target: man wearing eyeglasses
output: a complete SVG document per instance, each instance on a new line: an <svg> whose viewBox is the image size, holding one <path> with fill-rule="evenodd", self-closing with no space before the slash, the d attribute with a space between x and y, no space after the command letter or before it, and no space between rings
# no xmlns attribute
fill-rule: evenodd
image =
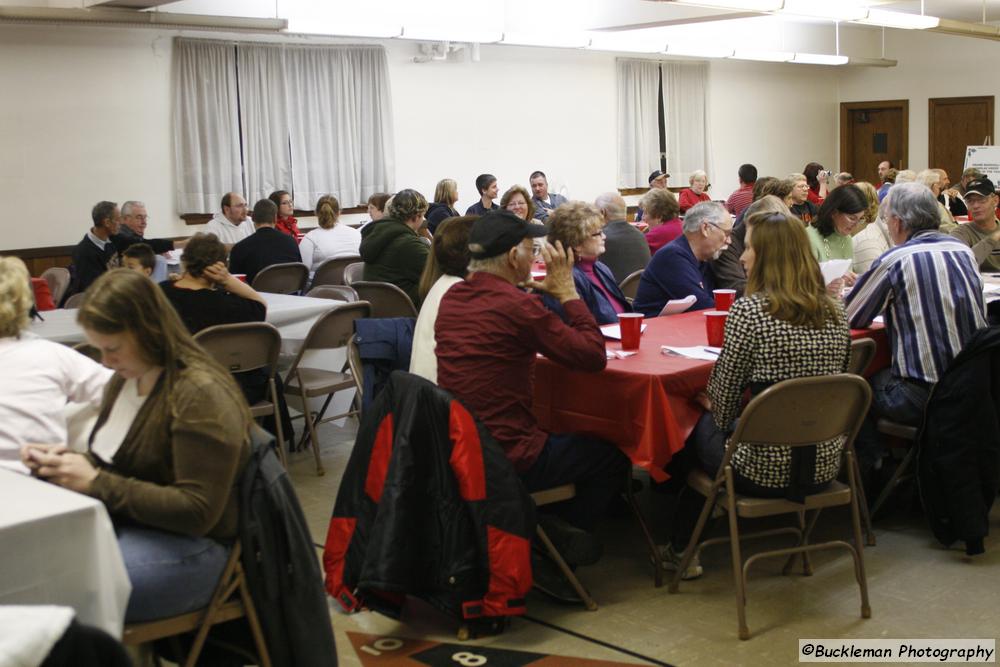
<svg viewBox="0 0 1000 667"><path fill-rule="evenodd" d="M253 221L248 217L248 204L241 194L230 192L223 196L221 203L221 213L216 213L212 220L207 225L205 232L215 234L228 250L236 243L254 234L255 228Z"/></svg>
<svg viewBox="0 0 1000 667"><path fill-rule="evenodd" d="M148 216L146 206L143 202L131 200L123 203L121 207L121 223L118 233L111 237L118 252L122 254L131 246L138 243L147 243L156 254L162 254L175 248L175 242L169 239L147 239L144 235L148 222ZM176 247L183 247L182 241Z"/></svg>
<svg viewBox="0 0 1000 667"><path fill-rule="evenodd" d="M558 243L536 250L531 240L544 236L548 231L505 210L487 213L473 224L469 238L470 261L468 278L452 287L441 300L435 326L438 384L459 399L486 426L531 492L575 482L576 497L562 504L558 515L538 516L565 559L576 565L592 564L601 556L600 544L589 532L621 489L628 462L619 449L604 441L574 434L548 434L540 428L532 410L533 381L536 356L541 353L553 361L577 371L598 372L606 366L605 344L600 329L576 289L573 276L574 252ZM572 599L575 595L550 561L533 561L535 584L559 599ZM518 285L527 285L560 301L567 319L565 323L534 295L523 292ZM546 261L546 278L540 283L529 279L534 254L538 251Z"/></svg>
<svg viewBox="0 0 1000 667"><path fill-rule="evenodd" d="M714 202L703 202L692 207L684 218L682 235L659 250L654 256L643 272L633 305L636 311L652 317L658 316L668 301L693 295L696 300L690 311L714 307L714 281L708 262L719 257L729 244L733 226L732 217L721 204Z"/></svg>

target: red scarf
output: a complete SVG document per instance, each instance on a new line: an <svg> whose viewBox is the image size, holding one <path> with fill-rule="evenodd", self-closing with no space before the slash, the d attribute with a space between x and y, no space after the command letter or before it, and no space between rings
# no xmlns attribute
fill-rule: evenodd
<svg viewBox="0 0 1000 667"><path fill-rule="evenodd" d="M276 229L290 236L295 239L298 244L301 234L298 227L296 218L292 216L285 217L278 215L276 223Z"/></svg>

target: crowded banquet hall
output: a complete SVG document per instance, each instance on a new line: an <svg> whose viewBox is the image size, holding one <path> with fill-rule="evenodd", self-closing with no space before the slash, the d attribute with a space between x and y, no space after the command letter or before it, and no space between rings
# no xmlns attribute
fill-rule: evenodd
<svg viewBox="0 0 1000 667"><path fill-rule="evenodd" d="M33 205L27 225L6 224L0 258L0 667L199 665L780 665L801 662L996 662L1000 554L1000 153L990 64L1000 35L1000 0L371 0L244 0L0 0L0 81L4 84L0 194Z"/></svg>

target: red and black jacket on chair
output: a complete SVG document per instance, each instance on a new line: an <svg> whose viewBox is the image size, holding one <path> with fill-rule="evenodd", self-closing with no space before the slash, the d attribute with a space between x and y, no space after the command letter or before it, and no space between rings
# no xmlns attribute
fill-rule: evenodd
<svg viewBox="0 0 1000 667"><path fill-rule="evenodd" d="M442 389L419 377L397 370L365 415L339 490L323 553L327 590L347 612L366 607L397 618L404 596L413 595L463 619L524 614L524 598L531 585L530 549L535 526L534 505L501 448L461 404Z"/></svg>

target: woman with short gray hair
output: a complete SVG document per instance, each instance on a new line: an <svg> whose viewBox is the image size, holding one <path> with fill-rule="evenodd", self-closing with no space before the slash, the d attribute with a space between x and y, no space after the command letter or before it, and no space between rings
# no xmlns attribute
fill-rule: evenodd
<svg viewBox="0 0 1000 667"><path fill-rule="evenodd" d="M689 180L690 187L681 191L679 198L680 214L685 214L690 208L703 201L710 201L710 196L706 193L709 186L707 173L703 170L698 169L691 173Z"/></svg>

